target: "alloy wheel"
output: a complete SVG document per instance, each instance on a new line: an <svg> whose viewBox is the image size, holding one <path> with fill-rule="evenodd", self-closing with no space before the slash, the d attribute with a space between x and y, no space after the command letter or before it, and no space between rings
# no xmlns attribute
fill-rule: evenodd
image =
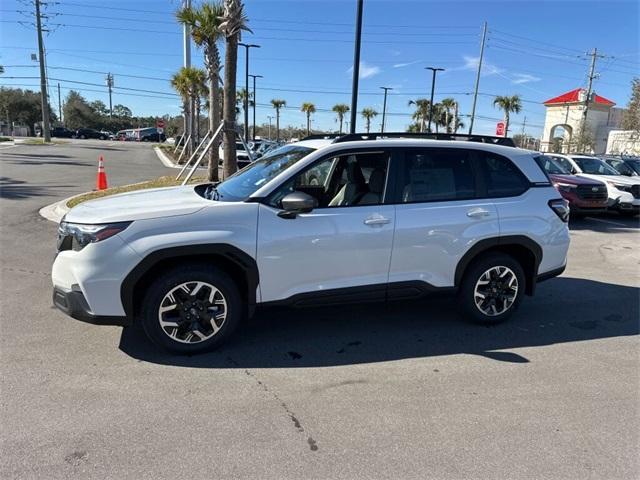
<svg viewBox="0 0 640 480"><path fill-rule="evenodd" d="M512 307L517 297L518 291L518 282L516 274L509 268L505 266L494 266L484 272L476 283L474 290L474 301L476 306L484 315L491 316L497 316L503 314Z"/></svg>
<svg viewBox="0 0 640 480"><path fill-rule="evenodd" d="M163 297L158 310L158 318L161 327L165 334L175 341L180 343L193 344L205 341L216 335L222 327L227 317L227 302L221 291L210 283L199 281L192 281L183 283L173 288Z"/></svg>

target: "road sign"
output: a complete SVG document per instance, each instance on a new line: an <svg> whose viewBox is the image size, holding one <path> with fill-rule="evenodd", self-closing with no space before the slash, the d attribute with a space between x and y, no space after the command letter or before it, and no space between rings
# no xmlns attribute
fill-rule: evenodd
<svg viewBox="0 0 640 480"><path fill-rule="evenodd" d="M496 124L496 136L505 136L505 122L501 121Z"/></svg>
<svg viewBox="0 0 640 480"><path fill-rule="evenodd" d="M162 134L164 130L164 128L162 127L157 127L157 132L158 134Z"/></svg>
<svg viewBox="0 0 640 480"><path fill-rule="evenodd" d="M159 118L156 122L156 127L160 129L163 129L165 127L165 123L164 120L160 119Z"/></svg>

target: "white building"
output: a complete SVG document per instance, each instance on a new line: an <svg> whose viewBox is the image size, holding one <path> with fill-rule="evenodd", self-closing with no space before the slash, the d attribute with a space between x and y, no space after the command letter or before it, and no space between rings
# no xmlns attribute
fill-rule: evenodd
<svg viewBox="0 0 640 480"><path fill-rule="evenodd" d="M555 144L559 144L560 152L569 153L575 146L574 136L578 135L582 126L583 114L585 107L586 89L578 88L544 102L546 109L545 123L541 145L542 151L552 151ZM605 153L609 131L620 128L623 109L615 108L614 102L598 95L594 92L589 103L587 115L586 127L595 141L595 147L593 153Z"/></svg>

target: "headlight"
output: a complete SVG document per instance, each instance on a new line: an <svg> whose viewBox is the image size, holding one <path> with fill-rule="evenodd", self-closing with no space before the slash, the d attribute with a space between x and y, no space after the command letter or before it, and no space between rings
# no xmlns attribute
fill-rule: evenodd
<svg viewBox="0 0 640 480"><path fill-rule="evenodd" d="M63 219L59 225L58 230L58 250L68 250L72 249L76 251L82 250L86 246L91 243L95 243L109 238L121 232L129 226L132 222L121 222L105 224L82 224L67 222Z"/></svg>
<svg viewBox="0 0 640 480"><path fill-rule="evenodd" d="M554 185L560 192L570 192L576 189L578 185L576 185L561 183L556 182Z"/></svg>
<svg viewBox="0 0 640 480"><path fill-rule="evenodd" d="M630 192L631 191L631 187L626 185L621 184L617 184L611 181L607 181L607 184L619 190L624 191Z"/></svg>

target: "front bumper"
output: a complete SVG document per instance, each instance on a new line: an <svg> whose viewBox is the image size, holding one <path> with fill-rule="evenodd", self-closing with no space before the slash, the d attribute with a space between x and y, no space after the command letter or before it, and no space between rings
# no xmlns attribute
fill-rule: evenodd
<svg viewBox="0 0 640 480"><path fill-rule="evenodd" d="M69 316L77 320L92 324L99 325L131 326L132 322L127 316L110 316L96 315L90 311L89 305L81 291L65 291L54 286L53 293L53 304L59 309Z"/></svg>

